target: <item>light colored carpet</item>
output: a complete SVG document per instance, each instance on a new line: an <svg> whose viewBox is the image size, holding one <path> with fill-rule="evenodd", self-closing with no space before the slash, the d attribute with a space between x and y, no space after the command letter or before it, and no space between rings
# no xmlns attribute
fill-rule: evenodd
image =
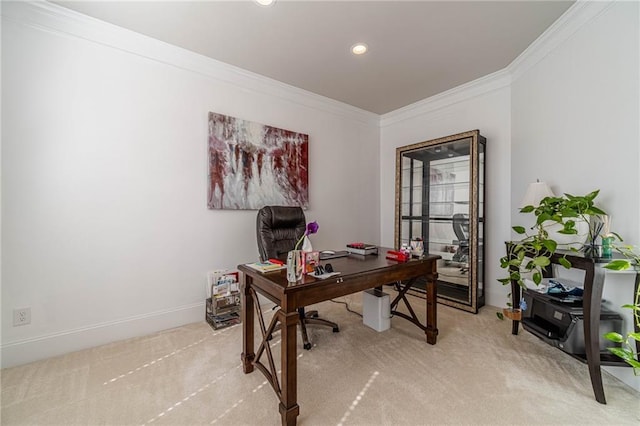
<svg viewBox="0 0 640 426"><path fill-rule="evenodd" d="M393 318L391 330L379 333L363 325L360 317L346 311L343 305L327 302L317 305L321 315L339 323L341 332L333 334L330 328L310 327L310 336L316 345L309 351L304 351L299 340L298 379L299 425L538 424L592 424L605 425L640 424L640 394L603 371L603 378L608 405L598 404L593 397L587 367L560 351L545 344L526 331L515 337L510 334L510 322L496 320L493 307L484 307L477 316L439 305L439 336L437 346L427 345L422 331L401 318ZM1 425L280 425L277 398L258 370L248 375L243 374L240 364L241 334L240 325L214 332L204 321L143 337L115 343L2 371ZM352 309L361 312L361 296L354 295L340 299L348 301ZM411 296L420 315L424 314L424 301ZM277 335L273 342L275 352L279 354L280 344Z"/></svg>

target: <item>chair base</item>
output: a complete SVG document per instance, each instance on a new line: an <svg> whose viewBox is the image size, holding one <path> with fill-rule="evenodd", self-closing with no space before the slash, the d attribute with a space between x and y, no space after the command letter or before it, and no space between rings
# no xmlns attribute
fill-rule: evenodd
<svg viewBox="0 0 640 426"><path fill-rule="evenodd" d="M308 324L332 327L332 332L335 333L339 332L339 326L335 323L324 319L318 318L318 312L315 310L305 312L304 308L298 309L299 317L298 321L301 331L303 346L304 350L309 350L313 347L308 337L306 325ZM273 332L280 330L280 323L274 328ZM266 340L271 340L273 336L268 336Z"/></svg>
<svg viewBox="0 0 640 426"><path fill-rule="evenodd" d="M312 346L311 342L309 340L306 327L307 324L320 325L325 326L332 327L332 331L335 333L339 332L339 327L336 323L323 319L316 317L318 316L317 311L310 311L306 314L302 309L300 313L299 323L301 330L303 345L304 350L310 350Z"/></svg>

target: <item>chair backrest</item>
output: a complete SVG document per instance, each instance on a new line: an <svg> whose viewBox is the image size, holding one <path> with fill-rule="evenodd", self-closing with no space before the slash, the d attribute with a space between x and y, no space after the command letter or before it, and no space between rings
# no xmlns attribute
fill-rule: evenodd
<svg viewBox="0 0 640 426"><path fill-rule="evenodd" d="M469 236L469 217L467 214L457 213L453 215L452 221L453 229L457 239L461 242L468 242Z"/></svg>
<svg viewBox="0 0 640 426"><path fill-rule="evenodd" d="M304 213L301 207L277 206L266 206L258 211L256 229L258 250L261 260L265 261L270 258L275 258L284 259L289 251L294 249L297 242L303 235L306 229L306 221Z"/></svg>

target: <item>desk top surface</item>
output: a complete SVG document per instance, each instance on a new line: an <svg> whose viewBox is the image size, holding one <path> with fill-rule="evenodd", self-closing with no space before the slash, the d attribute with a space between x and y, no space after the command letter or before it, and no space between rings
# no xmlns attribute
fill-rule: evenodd
<svg viewBox="0 0 640 426"><path fill-rule="evenodd" d="M259 272L242 264L237 268L255 279L264 279L284 289L288 289L306 287L313 287L325 283L335 282L339 278L344 280L369 273L384 272L391 272L395 269L403 269L409 267L420 267L441 258L439 255L432 255L426 254L420 258L413 258L407 262L399 262L392 260L386 258L387 251L394 249L389 248L379 247L377 255L365 255L349 254L348 256L321 261L321 265L331 264L335 272L340 272L340 274L326 279L318 279L311 275L303 275L302 279L296 283L288 283L285 269L264 273Z"/></svg>

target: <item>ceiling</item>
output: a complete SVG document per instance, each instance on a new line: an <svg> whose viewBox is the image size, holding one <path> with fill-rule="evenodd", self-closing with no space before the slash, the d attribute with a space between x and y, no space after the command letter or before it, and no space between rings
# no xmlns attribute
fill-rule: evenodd
<svg viewBox="0 0 640 426"><path fill-rule="evenodd" d="M384 114L499 70L507 66L572 5L573 1L319 1L279 1L267 7L248 1L55 1L62 6L279 81L378 114ZM370 51L360 56L353 55L349 48L357 42L366 42Z"/></svg>

